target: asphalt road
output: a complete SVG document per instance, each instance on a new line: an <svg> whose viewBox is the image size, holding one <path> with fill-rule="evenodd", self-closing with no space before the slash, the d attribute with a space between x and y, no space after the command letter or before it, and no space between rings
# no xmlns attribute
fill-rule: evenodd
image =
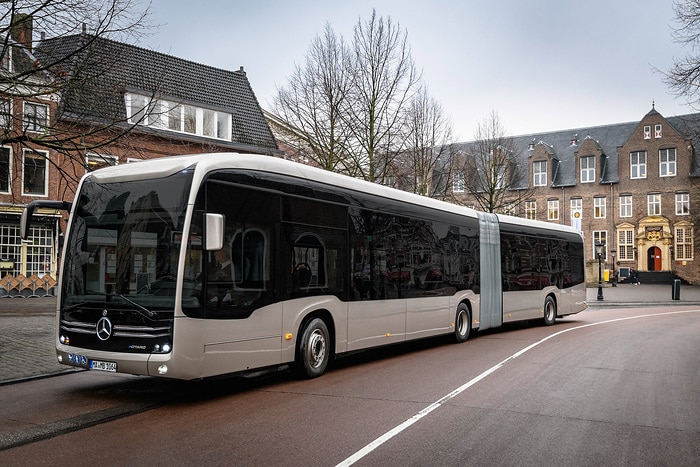
<svg viewBox="0 0 700 467"><path fill-rule="evenodd" d="M355 355L338 361L325 376L301 382L284 373L250 380L239 378L193 383L83 372L0 387L0 450L0 465L323 465L675 465L700 466L700 306L680 306L660 308L599 308L559 321L554 327L519 325L477 334L473 340L457 345L439 339Z"/></svg>

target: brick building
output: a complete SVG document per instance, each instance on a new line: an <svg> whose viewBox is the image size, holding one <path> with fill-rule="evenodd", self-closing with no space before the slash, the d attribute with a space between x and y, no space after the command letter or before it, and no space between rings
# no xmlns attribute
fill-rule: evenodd
<svg viewBox="0 0 700 467"><path fill-rule="evenodd" d="M78 181L86 172L107 165L131 163L144 159L182 154L210 152L231 152L280 156L276 142L243 69L228 71L122 43L81 34L43 40L33 52L27 47L22 51L29 59L47 63L70 55L71 61L62 61L58 72L44 80L62 79L80 83L80 87L62 86L60 95L31 99L14 97L6 90L2 101L3 111L8 108L20 116L14 120L33 123L38 131L52 131L81 142L74 151L29 148L20 143L4 145L0 150L0 258L3 268L0 272L0 296L12 291L16 294L43 293L54 283L57 271L60 237L65 229L66 213L45 210L35 213L36 224L27 243L20 240L19 219L24 206L35 199L72 200ZM93 70L90 76L81 75L87 69Z"/></svg>
<svg viewBox="0 0 700 467"><path fill-rule="evenodd" d="M518 216L576 226L582 231L585 239L590 281L598 277L595 242L605 243L602 259L607 269L627 272L627 268L640 271L670 272L690 282L700 283L700 265L696 258L700 217L700 161L695 152L700 134L700 114L664 118L654 107L640 121L514 137L517 154L517 165L523 169L522 174L509 189L513 199L522 199L510 213ZM460 195L463 204L470 204L468 192Z"/></svg>

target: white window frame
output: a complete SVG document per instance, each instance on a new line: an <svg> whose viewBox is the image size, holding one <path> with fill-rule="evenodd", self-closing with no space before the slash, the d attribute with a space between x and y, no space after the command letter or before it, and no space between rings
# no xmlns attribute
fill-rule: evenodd
<svg viewBox="0 0 700 467"><path fill-rule="evenodd" d="M649 125L645 125L643 128L643 136L645 140L647 140L651 139L651 126Z"/></svg>
<svg viewBox="0 0 700 467"><path fill-rule="evenodd" d="M690 215L690 193L675 193L675 214L678 216L686 216Z"/></svg>
<svg viewBox="0 0 700 467"><path fill-rule="evenodd" d="M595 245L599 241L603 243L604 245L602 253L602 260L605 261L607 260L607 251L608 247L607 236L607 230L594 230L592 233L592 257L597 260Z"/></svg>
<svg viewBox="0 0 700 467"><path fill-rule="evenodd" d="M661 215L661 193L651 193L647 195L647 216L656 216Z"/></svg>
<svg viewBox="0 0 700 467"><path fill-rule="evenodd" d="M209 108L198 107L190 104L179 103L164 99L156 99L136 93L125 93L125 103L128 121L133 124L138 124L168 131L194 135L217 140L231 141L232 135L232 114Z"/></svg>
<svg viewBox="0 0 700 467"><path fill-rule="evenodd" d="M7 190L3 190L0 187L0 194L12 194L12 181L13 159L13 152L11 147L5 146L0 146L0 157L2 157L2 152L7 151L8 163L7 172L8 170L7 177Z"/></svg>
<svg viewBox="0 0 700 467"><path fill-rule="evenodd" d="M526 201L525 204L525 218L527 219L536 220L537 210L537 202L535 201Z"/></svg>
<svg viewBox="0 0 700 467"><path fill-rule="evenodd" d="M547 161L533 161L533 186L547 186Z"/></svg>
<svg viewBox="0 0 700 467"><path fill-rule="evenodd" d="M594 197L594 218L598 219L602 219L606 218L606 197Z"/></svg>
<svg viewBox="0 0 700 467"><path fill-rule="evenodd" d="M632 205L633 202L632 195L620 195L619 200L619 214L621 218L625 218L632 217L633 214Z"/></svg>
<svg viewBox="0 0 700 467"><path fill-rule="evenodd" d="M630 179L647 179L647 151L634 151L630 153Z"/></svg>
<svg viewBox="0 0 700 467"><path fill-rule="evenodd" d="M655 127L655 139L662 138L662 125L660 124L656 124Z"/></svg>
<svg viewBox="0 0 700 467"><path fill-rule="evenodd" d="M634 260L634 228L622 228L618 230L618 259L621 261L630 261Z"/></svg>
<svg viewBox="0 0 700 467"><path fill-rule="evenodd" d="M595 183L595 173L596 169L595 156L584 156L580 158L580 179L581 183Z"/></svg>
<svg viewBox="0 0 700 467"><path fill-rule="evenodd" d="M49 155L48 151L44 151L28 149L23 149L22 166L22 172L21 191L23 196L48 197L48 193L49 167L50 167L49 160ZM42 158L44 159L44 176L43 191L42 193L32 192L26 192L25 189L26 167L26 162L29 154L29 158L33 158L37 159Z"/></svg>
<svg viewBox="0 0 700 467"><path fill-rule="evenodd" d="M659 149L659 177L676 177L676 163L677 159L676 154L676 148L668 148L664 149Z"/></svg>
<svg viewBox="0 0 700 467"><path fill-rule="evenodd" d="M43 103L23 101L23 122L24 130L29 132L40 133L44 132L48 126L49 118L49 106ZM43 121L39 121L40 113L35 111L41 108L44 109ZM33 118L28 120L29 115L28 111L31 107L35 112L31 114Z"/></svg>
<svg viewBox="0 0 700 467"><path fill-rule="evenodd" d="M693 227L688 225L674 225L675 238L674 236L675 244L675 260L680 261L690 261L694 260L694 234Z"/></svg>
<svg viewBox="0 0 700 467"><path fill-rule="evenodd" d="M548 200L548 220L551 221L558 221L560 216L559 202L558 198L553 200Z"/></svg>
<svg viewBox="0 0 700 467"><path fill-rule="evenodd" d="M12 99L8 99L2 98L0 101L0 128L8 131L12 130L14 126L13 107L13 103Z"/></svg>

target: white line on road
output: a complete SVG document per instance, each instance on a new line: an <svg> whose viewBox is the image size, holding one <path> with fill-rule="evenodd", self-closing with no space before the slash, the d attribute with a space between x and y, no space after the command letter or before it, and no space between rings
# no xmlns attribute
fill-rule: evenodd
<svg viewBox="0 0 700 467"><path fill-rule="evenodd" d="M426 407L402 423L376 439L343 461L339 463L336 467L352 465L366 456L378 447L385 443L409 427L416 423L449 400L455 397L504 366L508 362L521 356L533 348L553 338L568 332L594 326L628 320L650 317L676 314L700 312L700 309L696 310L687 310L641 315L630 317L620 318L582 325L563 330L550 335L520 350L461 386Z"/></svg>

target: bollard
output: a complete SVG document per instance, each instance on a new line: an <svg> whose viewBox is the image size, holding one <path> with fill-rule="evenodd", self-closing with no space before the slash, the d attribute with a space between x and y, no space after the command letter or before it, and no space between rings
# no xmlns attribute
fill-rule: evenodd
<svg viewBox="0 0 700 467"><path fill-rule="evenodd" d="M680 286L681 282L678 278L673 281L672 288L672 300L680 300Z"/></svg>

